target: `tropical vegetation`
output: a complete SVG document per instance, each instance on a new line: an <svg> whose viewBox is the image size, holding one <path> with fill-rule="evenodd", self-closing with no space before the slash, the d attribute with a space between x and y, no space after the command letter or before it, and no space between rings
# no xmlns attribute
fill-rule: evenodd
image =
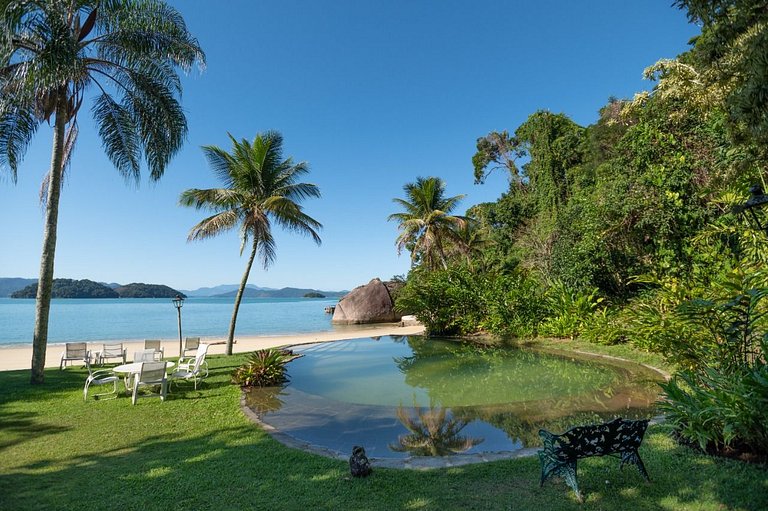
<svg viewBox="0 0 768 511"><path fill-rule="evenodd" d="M662 60L644 71L655 87L628 99L610 98L593 125L581 126L562 113L538 110L514 130L493 131L478 138L472 164L476 184L484 184L490 172L506 172L510 184L497 201L471 207L462 218L475 226L475 250L469 250L457 222L446 222L432 236L430 247L465 247L461 250L434 250L430 257L418 242L424 223L402 232L396 242L412 251L413 265L396 306L417 316L432 335L463 335L479 332L524 338L547 336L568 339L581 338L600 345L624 344L661 355L678 369L677 376L664 387L665 407L678 438L715 452L750 452L765 459L768 455L765 436L767 303L763 298L768 291L768 233L750 220L766 211L737 214L751 193L767 189L768 96L765 92L768 11L762 2L679 0L675 3L703 28L689 50L673 60Z"/></svg>
<svg viewBox="0 0 768 511"><path fill-rule="evenodd" d="M93 101L91 112L107 156L126 181L139 181L142 155L152 181L160 179L171 159L181 147L187 131L186 119L179 101L181 86L177 69L188 71L196 64L204 65L204 54L177 11L160 0L50 0L44 1L0 0L0 167L8 169L13 180L29 143L42 122L53 126L52 160L42 188L42 201L45 205L44 235L34 326L31 383L43 383L57 234L58 214L62 180L77 140L80 108L87 97Z"/></svg>
<svg viewBox="0 0 768 511"><path fill-rule="evenodd" d="M288 381L287 370L286 364L297 357L292 351L287 349L269 348L256 351L249 355L247 361L232 372L232 383L236 384L242 387L259 387L276 386Z"/></svg>
<svg viewBox="0 0 768 511"><path fill-rule="evenodd" d="M298 181L310 171L307 162L294 163L292 158L283 159L282 148L283 136L274 130L256 135L252 143L245 139L239 141L229 135L233 148L230 153L216 146L204 146L203 150L211 168L225 187L210 189L190 189L183 192L179 200L180 205L208 210L214 213L198 223L190 230L188 241L208 239L238 228L241 242L240 254L249 247L249 258L234 301L234 308L228 332L226 352L232 354L238 311L256 255L265 269L276 259L276 246L272 231L273 222L291 232L310 236L319 246L321 242L318 232L322 225L304 212L300 204L304 199L320 197L320 191L316 185Z"/></svg>

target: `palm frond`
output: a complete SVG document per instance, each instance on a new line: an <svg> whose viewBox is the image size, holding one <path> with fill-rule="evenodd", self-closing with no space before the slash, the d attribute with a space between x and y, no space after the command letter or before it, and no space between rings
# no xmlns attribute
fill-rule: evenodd
<svg viewBox="0 0 768 511"><path fill-rule="evenodd" d="M0 167L4 167L9 169L12 181L16 183L18 167L34 134L41 123L30 109L6 107L0 99Z"/></svg>
<svg viewBox="0 0 768 511"><path fill-rule="evenodd" d="M194 207L197 209L207 209L218 212L229 209L239 209L244 197L242 193L238 191L225 188L218 188L214 189L189 189L181 193L179 200L180 205L188 207Z"/></svg>
<svg viewBox="0 0 768 511"><path fill-rule="evenodd" d="M138 180L140 169L140 141L132 113L117 102L108 94L101 94L94 102L92 114L99 129L99 134L104 144L106 153L119 172L127 179L131 178Z"/></svg>
<svg viewBox="0 0 768 511"><path fill-rule="evenodd" d="M237 226L239 220L239 216L235 210L228 210L211 216L206 218L193 227L189 232L187 240L190 241L202 240L217 236Z"/></svg>

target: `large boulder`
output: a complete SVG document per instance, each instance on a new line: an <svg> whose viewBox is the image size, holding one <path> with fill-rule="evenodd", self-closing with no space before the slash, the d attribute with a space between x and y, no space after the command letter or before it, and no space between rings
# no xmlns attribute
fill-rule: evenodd
<svg viewBox="0 0 768 511"><path fill-rule="evenodd" d="M388 287L388 283L383 283L379 278L374 278L367 284L356 288L342 298L335 307L332 323L337 324L354 324L396 322L400 320L401 315L395 312L393 300Z"/></svg>

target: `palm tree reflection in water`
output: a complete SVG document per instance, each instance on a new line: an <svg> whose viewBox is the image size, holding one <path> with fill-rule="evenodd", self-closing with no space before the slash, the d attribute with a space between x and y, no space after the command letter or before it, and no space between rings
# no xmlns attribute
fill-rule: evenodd
<svg viewBox="0 0 768 511"><path fill-rule="evenodd" d="M411 433L399 436L397 443L390 444L389 448L396 452L407 452L416 456L443 456L462 453L483 442L484 438L476 438L460 435L461 431L468 425L468 421L449 416L446 408L432 405L427 409L417 406L413 407L414 417L410 412L410 408L400 405L397 410L397 416L400 421Z"/></svg>

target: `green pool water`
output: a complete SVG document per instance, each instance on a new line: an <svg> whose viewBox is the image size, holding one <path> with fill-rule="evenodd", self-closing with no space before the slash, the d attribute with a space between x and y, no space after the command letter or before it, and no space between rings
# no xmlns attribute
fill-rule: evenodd
<svg viewBox="0 0 768 511"><path fill-rule="evenodd" d="M354 445L364 445L370 455L383 457L502 451L537 445L539 427L560 432L574 425L598 422L615 417L635 418L652 416L654 403L658 396L660 374L640 365L569 353L534 350L501 345L489 346L420 337L384 337L299 346L294 350L302 355L288 365L290 382L281 388L255 390L248 395L248 404L267 424L306 443L342 452ZM443 437L446 431L454 431L451 438Z"/></svg>
<svg viewBox="0 0 768 511"><path fill-rule="evenodd" d="M609 388L622 382L628 375L620 368L591 360L505 347L486 347L449 341L411 337L394 342L383 339L378 342L347 341L314 346L300 351L306 355L289 368L293 387L338 401L359 404L392 406L405 405L474 406L525 402L581 395L597 389Z"/></svg>

